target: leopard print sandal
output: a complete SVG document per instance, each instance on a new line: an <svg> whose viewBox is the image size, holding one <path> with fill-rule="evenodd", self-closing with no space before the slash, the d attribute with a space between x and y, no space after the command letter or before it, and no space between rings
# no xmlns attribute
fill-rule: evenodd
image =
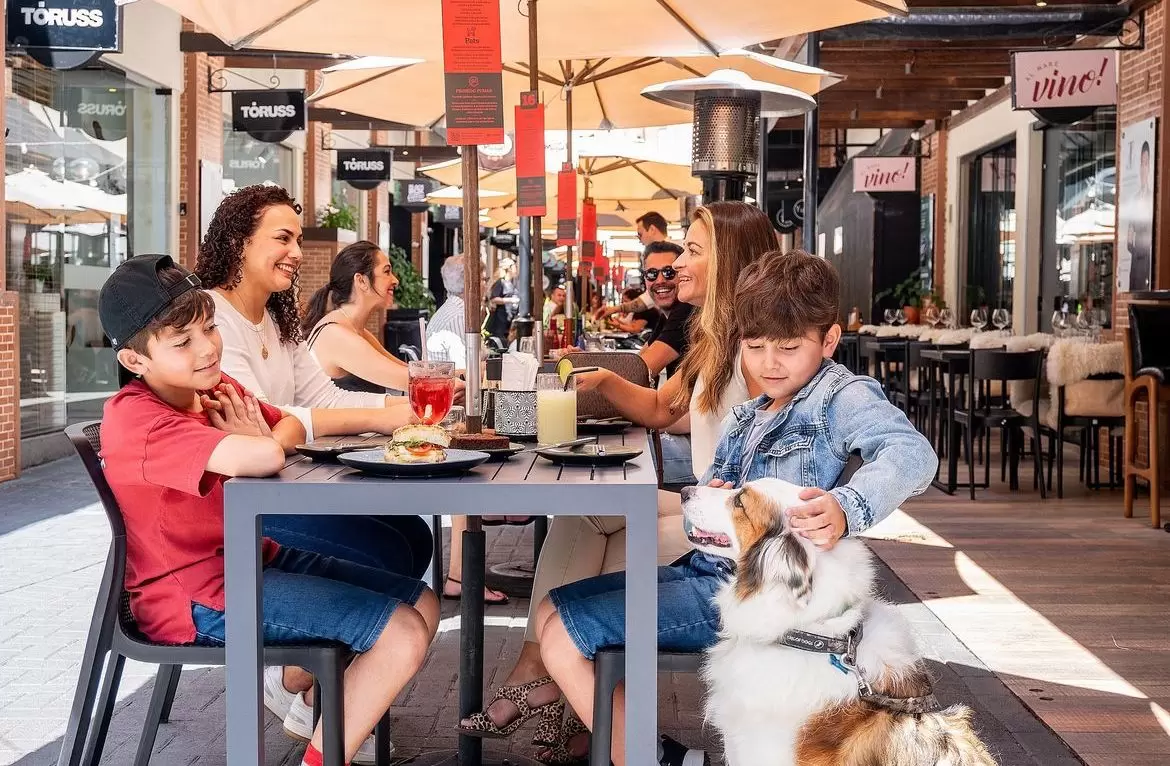
<svg viewBox="0 0 1170 766"><path fill-rule="evenodd" d="M530 719L539 715L540 720L534 742L538 745L550 745L555 742L559 734L564 707L564 702L559 698L543 705L534 707L529 704L528 695L534 690L554 682L549 675L527 683L518 685L505 685L498 688L492 700L481 712L477 712L468 717L466 725L462 722L456 728L461 734L483 738L508 738ZM486 712L491 705L500 700L509 701L516 709L516 716L501 724L497 724Z"/></svg>

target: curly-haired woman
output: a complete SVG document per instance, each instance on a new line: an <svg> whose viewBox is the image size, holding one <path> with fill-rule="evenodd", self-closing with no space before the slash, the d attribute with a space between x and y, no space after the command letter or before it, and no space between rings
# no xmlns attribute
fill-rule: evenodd
<svg viewBox="0 0 1170 766"><path fill-rule="evenodd" d="M302 344L297 302L297 278L302 259L300 205L281 187L260 185L243 188L225 198L216 211L200 248L195 271L215 300L217 321L223 340L222 369L259 398L295 415L305 426L307 437L374 432L389 433L410 420L408 398L343 390L334 384ZM263 534L285 545L421 578L429 565L432 542L428 524L417 516L356 517L302 516L266 516ZM288 711L296 692L311 688L311 676L286 669L282 683L277 669L265 676L265 698L273 712L286 713L285 729L297 731L289 722L299 710Z"/></svg>

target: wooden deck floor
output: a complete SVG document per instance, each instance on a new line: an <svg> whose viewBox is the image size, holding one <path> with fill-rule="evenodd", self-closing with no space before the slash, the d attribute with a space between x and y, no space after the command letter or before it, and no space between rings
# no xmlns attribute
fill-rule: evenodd
<svg viewBox="0 0 1170 766"><path fill-rule="evenodd" d="M1075 451L1066 465L1066 498L1042 500L1031 487L1031 472L1021 472L1021 491L1009 492L1005 484L978 491L974 503L962 490L954 498L932 488L868 535L877 554L967 647L1090 766L1156 766L1170 761L1170 534L1150 528L1143 496L1132 519L1123 519L1121 490L1088 491L1077 483Z"/></svg>

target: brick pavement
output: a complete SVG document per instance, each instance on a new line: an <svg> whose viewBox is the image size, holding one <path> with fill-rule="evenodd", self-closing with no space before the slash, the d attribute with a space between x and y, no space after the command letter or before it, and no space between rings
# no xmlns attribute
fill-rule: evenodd
<svg viewBox="0 0 1170 766"><path fill-rule="evenodd" d="M67 460L30 470L19 480L0 487L0 765L45 766L56 761L108 541L105 519L78 460ZM1070 766L1081 762L883 566L883 591L904 610L920 632L937 679L937 692L944 703L963 701L975 709L978 726L1006 766ZM455 746L458 651L457 603L444 601L444 621L428 662L394 708L394 741L402 755ZM172 723L161 727L152 765L224 764L224 692L221 668L195 668L185 671L173 708ZM131 764L151 688L152 667L127 663L103 764ZM673 674L662 677L659 713L662 729L691 744L714 745L700 723L701 690L695 677ZM488 672L489 689L502 679L523 638L527 602L516 598L508 607L489 607L484 656L496 666ZM489 562L531 559L530 528L489 529ZM296 764L301 749L282 735L278 721L267 718L267 766ZM531 726L507 742L488 744L530 755Z"/></svg>

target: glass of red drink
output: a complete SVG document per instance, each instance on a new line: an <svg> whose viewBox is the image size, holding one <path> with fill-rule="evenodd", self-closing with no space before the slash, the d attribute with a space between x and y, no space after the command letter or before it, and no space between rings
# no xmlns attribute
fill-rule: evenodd
<svg viewBox="0 0 1170 766"><path fill-rule="evenodd" d="M454 362L411 361L408 366L409 378L409 400L414 413L424 424L435 425L442 421L451 409L454 393L453 377L454 373Z"/></svg>

